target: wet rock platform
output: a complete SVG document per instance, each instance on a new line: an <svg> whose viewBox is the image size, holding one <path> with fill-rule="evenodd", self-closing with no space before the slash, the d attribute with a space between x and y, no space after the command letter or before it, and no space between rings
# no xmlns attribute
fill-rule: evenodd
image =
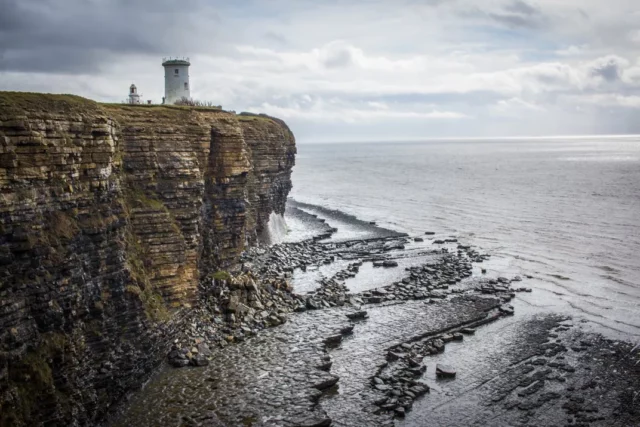
<svg viewBox="0 0 640 427"><path fill-rule="evenodd" d="M517 292L530 292L520 284L522 278L489 277L474 273L473 265L484 262L489 257L449 236L426 234L418 238L401 235L361 221L356 222L357 240L332 239L339 232L312 212L299 212L304 221L319 220L321 235L294 242L253 249L244 255L242 269L269 283L291 283L292 293L287 286L252 293L265 301L269 291L279 320L269 328L247 334L232 344L212 342L203 367L164 368L139 392L135 394L110 426L381 426L552 425L591 426L613 421L611 425L638 425L639 415L633 410L640 378L631 347L584 334L566 319L551 315L516 319L512 302ZM242 318L235 318L226 328L249 328ZM350 217L331 211L329 217L349 222ZM298 204L296 209L310 209L309 205Z"/></svg>
<svg viewBox="0 0 640 427"><path fill-rule="evenodd" d="M453 343L446 352L426 357L427 370L419 379L431 386L431 394L417 402L403 420L399 423L399 427L488 425L497 426L640 426L640 409L638 402L640 379L640 367L637 361L637 353L630 344L606 339L599 335L585 332L571 320L554 314L539 314L517 319L511 318L478 329L477 335L464 337L467 342ZM433 369L440 363L460 367L455 379L439 379Z"/></svg>
<svg viewBox="0 0 640 427"><path fill-rule="evenodd" d="M154 378L144 390L133 398L128 409L116 426L134 425L143 426L166 425L209 425L212 413L226 425L301 426L323 425L333 420L333 425L358 425L359 420L367 420L367 425L389 425L390 417L376 413L375 400L380 398L379 393L369 387L371 374L385 363L387 348L420 334L444 330L485 318L488 311L497 306L498 300L481 297L461 297L448 302L429 304L419 301L367 308L368 318L360 320L350 320L346 315L355 311L350 306L308 311L294 315L286 324L268 330L241 343L214 351L211 364L205 368L165 369ZM352 324L354 329L333 350L325 339L342 335L341 330L349 330Z"/></svg>

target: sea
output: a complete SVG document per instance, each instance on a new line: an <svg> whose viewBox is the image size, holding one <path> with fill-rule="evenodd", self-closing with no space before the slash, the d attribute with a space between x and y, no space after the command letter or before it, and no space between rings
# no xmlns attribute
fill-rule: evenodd
<svg viewBox="0 0 640 427"><path fill-rule="evenodd" d="M569 316L606 335L636 342L640 340L640 136L618 137L442 140L354 143L299 143L291 196L294 201L347 213L365 221L374 221L380 226L418 237L430 230L444 236L455 236L462 242L473 245L492 257L484 267L495 274L528 277L523 283L534 291L530 294L518 294L518 305L531 312L554 312Z"/></svg>

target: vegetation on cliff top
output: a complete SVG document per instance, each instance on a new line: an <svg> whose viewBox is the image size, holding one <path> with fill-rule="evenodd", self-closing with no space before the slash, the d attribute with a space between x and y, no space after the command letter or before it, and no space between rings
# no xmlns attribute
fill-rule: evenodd
<svg viewBox="0 0 640 427"><path fill-rule="evenodd" d="M115 103L101 103L98 105L109 107L111 108L116 107L123 110L176 110L189 111L193 110L197 111L226 112L219 106L212 106L200 105L196 106L186 105L157 104L137 104Z"/></svg>
<svg viewBox="0 0 640 427"><path fill-rule="evenodd" d="M63 94L51 94L24 92L6 92L0 91L0 111L22 110L33 111L39 111L52 113L71 114L94 112L98 110L98 104L94 101L75 95Z"/></svg>
<svg viewBox="0 0 640 427"><path fill-rule="evenodd" d="M182 100L173 105L167 104L137 104L115 103L101 103L75 95L65 94L53 94L22 92L12 92L0 91L0 110L9 111L15 110L34 111L65 114L99 113L101 108L116 109L125 111L130 110L183 111L221 112L234 113L225 111L220 105L214 105L213 101ZM268 121L284 124L281 120L264 114L257 114L246 112L242 112L235 115L236 119L241 122Z"/></svg>
<svg viewBox="0 0 640 427"><path fill-rule="evenodd" d="M276 121L271 117L265 114L257 114L246 112L242 112L238 114L237 113L236 117L239 121L243 122L262 121L272 121L270 122Z"/></svg>
<svg viewBox="0 0 640 427"><path fill-rule="evenodd" d="M204 101L191 99L183 96L180 100L176 101L173 105L179 106L202 107L218 109L222 109L222 105L215 105L213 101Z"/></svg>

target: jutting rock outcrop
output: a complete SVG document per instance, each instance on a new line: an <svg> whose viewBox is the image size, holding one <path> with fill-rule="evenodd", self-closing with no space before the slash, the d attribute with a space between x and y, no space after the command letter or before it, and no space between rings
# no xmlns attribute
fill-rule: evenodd
<svg viewBox="0 0 640 427"><path fill-rule="evenodd" d="M266 116L240 115L207 108L99 104L76 96L0 92L0 425L92 425L102 418L112 405L128 391L139 386L165 356L173 336L179 332L199 296L199 284L208 281L220 269L234 269L239 256L264 229L271 212L282 213L291 184L290 175L296 152L294 136L283 122Z"/></svg>

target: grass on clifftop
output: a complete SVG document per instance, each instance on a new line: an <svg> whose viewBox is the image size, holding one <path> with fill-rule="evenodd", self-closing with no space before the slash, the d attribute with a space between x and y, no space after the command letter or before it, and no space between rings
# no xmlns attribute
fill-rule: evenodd
<svg viewBox="0 0 640 427"><path fill-rule="evenodd" d="M98 111L98 104L94 101L79 96L66 94L51 94L24 92L4 92L0 91L0 109L5 110L39 111L55 113L83 113Z"/></svg>
<svg viewBox="0 0 640 427"><path fill-rule="evenodd" d="M243 122L247 122L264 121L274 122L273 118L264 114L256 114L244 112L241 113L236 115L236 117L239 121Z"/></svg>
<svg viewBox="0 0 640 427"><path fill-rule="evenodd" d="M192 110L199 111L206 111L221 112L225 111L220 107L214 106L188 106L165 104L138 104L116 103L100 103L100 105L111 107L115 107L120 108L124 110L145 109L166 109L188 111Z"/></svg>

